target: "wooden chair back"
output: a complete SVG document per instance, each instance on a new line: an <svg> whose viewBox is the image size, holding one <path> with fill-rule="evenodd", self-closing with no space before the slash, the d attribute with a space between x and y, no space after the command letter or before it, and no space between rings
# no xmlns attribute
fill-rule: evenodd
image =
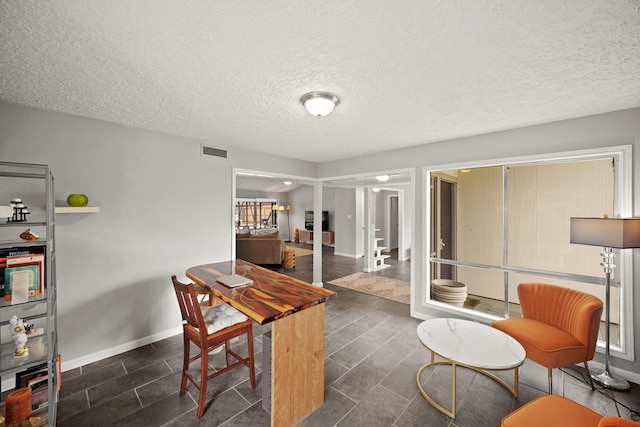
<svg viewBox="0 0 640 427"><path fill-rule="evenodd" d="M243 365L249 368L251 387L256 388L253 344L252 321L244 316L240 316L242 320L220 329L212 328L216 332L208 333L207 326L198 299L198 294L193 283L185 284L178 281L174 274L172 281L177 298L182 317L184 349L182 375L179 395L184 396L188 380L199 390L197 415L199 419L204 415L207 383L210 379L223 374L230 370ZM226 366L209 374L209 354L217 348L223 348L226 360ZM231 349L231 339L244 335L247 337L247 356L243 357ZM199 359L201 360L199 373L189 371L190 364ZM195 344L199 349L198 353L191 357L191 343Z"/></svg>
<svg viewBox="0 0 640 427"><path fill-rule="evenodd" d="M603 310L603 302L595 296L576 290L551 284L539 283L521 283L517 289L523 317L540 321L567 332L579 340L586 348L585 360L576 360L575 363L591 360L594 356L596 348L599 327Z"/></svg>
<svg viewBox="0 0 640 427"><path fill-rule="evenodd" d="M191 336L199 336L201 343L206 342L207 334L207 329L198 300L196 291L193 283L185 284L178 281L176 276L171 276L181 313L185 332Z"/></svg>

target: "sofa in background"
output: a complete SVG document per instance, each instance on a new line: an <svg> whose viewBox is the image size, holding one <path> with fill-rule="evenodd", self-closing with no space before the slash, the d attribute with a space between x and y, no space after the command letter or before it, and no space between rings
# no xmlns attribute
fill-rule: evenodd
<svg viewBox="0 0 640 427"><path fill-rule="evenodd" d="M279 230L268 229L264 230L260 230L240 232L236 234L236 258L244 260L256 264L282 264L284 258L285 242L279 238Z"/></svg>

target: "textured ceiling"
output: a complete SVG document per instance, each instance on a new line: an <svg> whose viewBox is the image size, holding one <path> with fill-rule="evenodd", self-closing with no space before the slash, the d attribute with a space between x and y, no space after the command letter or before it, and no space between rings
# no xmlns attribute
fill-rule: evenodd
<svg viewBox="0 0 640 427"><path fill-rule="evenodd" d="M284 0L233 2L206 0L95 0L0 0L0 99L12 102L208 141L214 146L239 147L320 162L442 140L640 106L640 0L475 0L332 1ZM320 119L307 114L299 102L300 95L317 90L333 92L341 101L332 114Z"/></svg>

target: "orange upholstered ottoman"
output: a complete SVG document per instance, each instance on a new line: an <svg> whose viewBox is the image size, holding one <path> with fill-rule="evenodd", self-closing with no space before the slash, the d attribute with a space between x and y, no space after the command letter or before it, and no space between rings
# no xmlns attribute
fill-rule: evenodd
<svg viewBox="0 0 640 427"><path fill-rule="evenodd" d="M605 417L591 410L568 399L555 395L545 395L534 400L523 406L505 417L502 421L502 427L534 427L551 426L574 427L639 427L640 423L616 417L610 416Z"/></svg>

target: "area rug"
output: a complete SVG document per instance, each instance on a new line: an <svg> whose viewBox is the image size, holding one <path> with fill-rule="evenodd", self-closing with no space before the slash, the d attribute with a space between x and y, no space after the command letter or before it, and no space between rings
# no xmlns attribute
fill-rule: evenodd
<svg viewBox="0 0 640 427"><path fill-rule="evenodd" d="M313 254L313 250L303 248L295 247L288 246L287 249L293 249L296 257L299 257Z"/></svg>
<svg viewBox="0 0 640 427"><path fill-rule="evenodd" d="M408 304L410 301L410 284L406 282L363 272L359 272L340 278L328 282L328 283L358 291Z"/></svg>

